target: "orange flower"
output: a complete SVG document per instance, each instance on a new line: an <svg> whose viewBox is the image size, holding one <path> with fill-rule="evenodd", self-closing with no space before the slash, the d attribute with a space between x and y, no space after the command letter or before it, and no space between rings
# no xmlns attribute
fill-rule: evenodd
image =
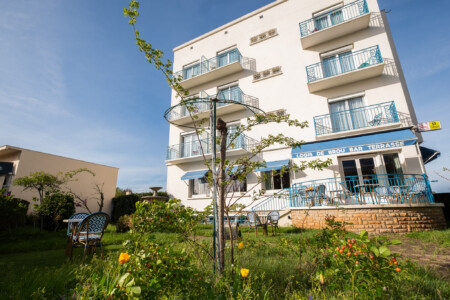
<svg viewBox="0 0 450 300"><path fill-rule="evenodd" d="M241 276L245 278L249 275L249 269L241 268Z"/></svg>
<svg viewBox="0 0 450 300"><path fill-rule="evenodd" d="M126 253L121 253L118 260L119 260L120 263L123 264L128 262L130 258L130 257L131 256Z"/></svg>
<svg viewBox="0 0 450 300"><path fill-rule="evenodd" d="M238 249L241 250L244 248L244 243L242 242L241 241L238 245Z"/></svg>
<svg viewBox="0 0 450 300"><path fill-rule="evenodd" d="M399 268L394 269L398 272L400 272L402 270Z"/></svg>

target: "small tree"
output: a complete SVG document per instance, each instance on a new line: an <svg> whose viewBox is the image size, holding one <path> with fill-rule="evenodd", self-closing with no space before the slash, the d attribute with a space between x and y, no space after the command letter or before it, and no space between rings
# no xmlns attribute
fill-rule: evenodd
<svg viewBox="0 0 450 300"><path fill-rule="evenodd" d="M298 141L282 134L270 135L266 138L262 138L260 142L251 149L251 154L240 158L232 162L226 159L226 151L234 146L236 139L245 132L250 131L255 127L261 125L284 123L288 126L302 128L308 127L308 123L290 119L289 115L281 116L261 113L247 119L247 124L241 124L229 135L226 122L219 118L216 127L219 132L219 137L213 143L219 144L220 155L214 163L218 165L217 169L212 167L212 161L206 158L202 143L199 143L201 153L205 164L211 173L217 174L215 183L209 175L209 184L217 186L217 207L218 241L217 245L218 259L218 270L221 275L225 267L225 232L224 215L229 213L242 196L236 199L230 198L229 203L225 201L230 188L234 183L235 178L242 179L259 168L266 165L264 161L254 161L264 150L274 145L284 145L290 147L297 147L302 145L303 141ZM129 23L132 27L139 50L144 53L148 62L153 65L161 72L172 89L180 100L180 105L185 106L192 121L192 125L199 141L206 128L201 127L207 120L199 120L195 114L197 107L195 98L188 97L189 91L184 89L181 85L182 77L173 75L171 60L163 61L164 53L141 38L139 32L135 27L139 13L139 2L134 0L129 3L129 7L124 9L124 13L129 19ZM309 167L316 169L321 169L331 164L331 160L322 161L319 159L307 162L302 162L300 166L294 164L291 168L295 171ZM231 244L231 254L234 250L231 229L231 225L229 221ZM221 101L217 99L210 99L211 104ZM210 124L211 128L216 124ZM257 180L261 182L261 176Z"/></svg>
<svg viewBox="0 0 450 300"><path fill-rule="evenodd" d="M47 173L42 171L30 173L28 176L21 177L14 180L13 184L18 186L22 186L24 191L28 190L38 192L39 198L33 197L33 201L40 203L35 204L35 208L42 204L45 197L48 193L56 192L61 190L63 186L67 186L68 183L77 179L73 178L80 173L85 172L95 175L93 172L85 168L81 168L79 169L70 171L65 173L59 172L55 175ZM44 218L40 217L40 224L41 231L43 228L43 219Z"/></svg>

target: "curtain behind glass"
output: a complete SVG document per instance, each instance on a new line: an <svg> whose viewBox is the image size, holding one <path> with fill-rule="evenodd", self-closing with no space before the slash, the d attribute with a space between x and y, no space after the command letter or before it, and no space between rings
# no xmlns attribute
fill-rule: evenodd
<svg viewBox="0 0 450 300"><path fill-rule="evenodd" d="M325 78L333 76L338 74L338 67L337 63L338 61L336 57L332 57L324 59L323 60L323 73Z"/></svg>
<svg viewBox="0 0 450 300"><path fill-rule="evenodd" d="M353 129L363 128L367 127L367 119L366 112L363 107L363 101L362 97L358 97L353 99L347 100L348 105L350 110L351 122Z"/></svg>
<svg viewBox="0 0 450 300"><path fill-rule="evenodd" d="M337 132L346 131L351 129L351 120L347 110L346 109L345 101L338 101L340 102L331 103L329 104L330 110L330 116L333 132Z"/></svg>
<svg viewBox="0 0 450 300"><path fill-rule="evenodd" d="M332 12L330 16L331 20L331 24L334 25L341 23L344 21L343 16L343 14L341 10L340 10L333 13Z"/></svg>
<svg viewBox="0 0 450 300"><path fill-rule="evenodd" d="M339 54L339 59L341 66L342 73L350 72L351 71L355 70L355 66L352 53L353 52L349 51L341 54Z"/></svg>

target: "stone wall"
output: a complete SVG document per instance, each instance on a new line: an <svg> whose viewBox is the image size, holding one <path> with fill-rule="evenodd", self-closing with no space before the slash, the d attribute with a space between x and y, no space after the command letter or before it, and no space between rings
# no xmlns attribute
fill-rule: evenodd
<svg viewBox="0 0 450 300"><path fill-rule="evenodd" d="M297 227L313 229L320 229L325 227L325 215L335 216L337 221L344 221L353 224L345 226L348 231L358 232L363 229L371 233L379 234L386 233L405 233L413 231L422 231L438 229L444 229L447 227L443 212L443 204L423 204L413 205L409 204L387 205L350 205L343 207L327 207L295 208L291 210L292 225Z"/></svg>

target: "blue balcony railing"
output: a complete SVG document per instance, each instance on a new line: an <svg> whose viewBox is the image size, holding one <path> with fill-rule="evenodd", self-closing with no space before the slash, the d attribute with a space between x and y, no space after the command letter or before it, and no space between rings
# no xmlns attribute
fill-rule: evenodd
<svg viewBox="0 0 450 300"><path fill-rule="evenodd" d="M203 90L200 94L199 98L202 98L203 100L216 98L220 100L230 100L249 105L255 107L259 107L259 99L255 97L246 94L238 87L236 86L231 89L227 89L226 91L221 91L216 95L208 95ZM194 115L200 113L205 112L210 110L209 103L205 102L200 102L198 103L189 105L191 106L191 112L186 105L179 106L173 109L168 116L169 121L171 121L187 117L191 114ZM231 105L232 103L218 102L217 109L224 106Z"/></svg>
<svg viewBox="0 0 450 300"><path fill-rule="evenodd" d="M314 121L316 136L348 131L365 128L375 127L377 126L399 122L399 116L394 101L393 101L367 106L318 116L314 117Z"/></svg>
<svg viewBox="0 0 450 300"><path fill-rule="evenodd" d="M425 174L378 174L374 175L350 176L316 180L293 184L290 190L290 207L308 207L338 205L390 204L417 203L433 203L434 200L429 181Z"/></svg>
<svg viewBox="0 0 450 300"><path fill-rule="evenodd" d="M193 157L197 156L201 156L203 150L203 154L211 154L212 147L212 143L210 137L203 139L191 142L183 143L175 145L169 146L167 152L167 160L171 160L175 159ZM232 141L228 140L228 145L227 150L233 150L242 149L248 151L252 151L258 142L255 140L242 134L236 138Z"/></svg>
<svg viewBox="0 0 450 300"><path fill-rule="evenodd" d="M365 68L383 63L383 59L378 45L376 45L365 49L353 52L346 52L330 58L323 59L323 61L306 67L308 83L310 83L327 78Z"/></svg>
<svg viewBox="0 0 450 300"><path fill-rule="evenodd" d="M209 72L214 70L236 62L240 62L244 68L253 69L255 68L255 63L254 59L248 58L242 56L238 49L234 49L218 55L212 58L207 59L206 57L202 56L199 63L194 64L183 68L183 70L174 73L173 76L176 77L180 77L184 81L192 78Z"/></svg>
<svg viewBox="0 0 450 300"><path fill-rule="evenodd" d="M314 33L339 24L356 18L365 14L370 13L367 5L366 0L359 0L340 7L332 10L308 20L304 21L299 24L300 27L301 37L304 37Z"/></svg>

